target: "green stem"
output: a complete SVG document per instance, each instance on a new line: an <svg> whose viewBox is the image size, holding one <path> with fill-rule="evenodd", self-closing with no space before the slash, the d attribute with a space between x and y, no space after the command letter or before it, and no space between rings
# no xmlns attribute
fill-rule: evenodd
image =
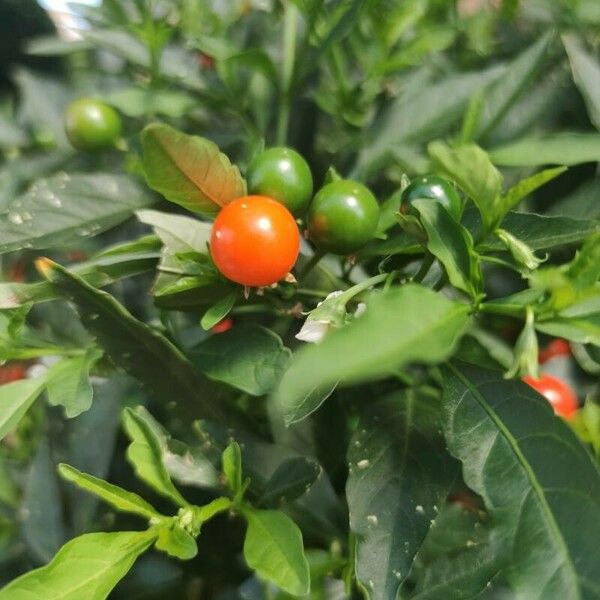
<svg viewBox="0 0 600 600"><path fill-rule="evenodd" d="M291 90L294 68L296 44L296 37L298 21L298 14L296 6L291 0L287 0L285 5L283 31L282 46L283 55L282 72L281 91L279 111L277 124L276 141L278 145L283 145L286 143L290 114Z"/></svg>
<svg viewBox="0 0 600 600"><path fill-rule="evenodd" d="M477 306L477 310L483 313L498 314L520 318L525 316L526 306L509 304L482 303Z"/></svg>
<svg viewBox="0 0 600 600"><path fill-rule="evenodd" d="M428 253L424 258L421 265L419 271L415 275L412 280L414 282L421 283L429 271L435 259L432 254Z"/></svg>
<svg viewBox="0 0 600 600"><path fill-rule="evenodd" d="M300 272L298 278L299 281L303 281L306 277L320 261L324 256L325 252L320 251L316 251L309 261L306 264Z"/></svg>
<svg viewBox="0 0 600 600"><path fill-rule="evenodd" d="M344 291L344 293L339 296L337 300L342 302L346 302L363 291L377 284L386 280L389 274L387 273L382 273L359 283Z"/></svg>

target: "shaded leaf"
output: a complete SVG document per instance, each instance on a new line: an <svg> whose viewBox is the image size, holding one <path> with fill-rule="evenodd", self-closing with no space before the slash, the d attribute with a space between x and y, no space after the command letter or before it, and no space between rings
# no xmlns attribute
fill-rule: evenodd
<svg viewBox="0 0 600 600"><path fill-rule="evenodd" d="M257 502L259 506L275 507L284 502L293 500L307 492L310 487L323 471L317 461L307 457L295 457L282 462L267 482L264 487L262 494Z"/></svg>

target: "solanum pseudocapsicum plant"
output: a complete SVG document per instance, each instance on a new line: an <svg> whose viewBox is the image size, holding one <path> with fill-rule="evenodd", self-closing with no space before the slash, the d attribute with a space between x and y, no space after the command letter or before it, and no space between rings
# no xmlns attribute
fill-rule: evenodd
<svg viewBox="0 0 600 600"><path fill-rule="evenodd" d="M94 24L78 48L98 45L124 62L121 74L108 69L111 91L92 96L120 110L123 128L108 125L101 152L47 153L41 173L64 168L11 201L0 217L0 251L36 259L39 281L0 283L0 357L22 367L16 380L0 386L0 561L6 566L0 598L216 597L229 592L254 600L304 595L321 598L363 595L371 600L471 598L598 598L597 560L600 436L597 377L599 372L599 216L581 194L558 212L536 214L532 201L559 193L564 177L592 177L540 166L598 161L597 133L554 132L562 119L551 120L540 99L559 101L567 58L594 123L597 115L593 60L576 33L563 36L566 56L550 33L515 41L519 51L505 64L487 60L486 34L512 10L460 16L460 35L448 27L450 4L351 2L286 2L282 20L258 9L227 27L200 2L164 3L170 14L152 14L151 3L108 2L89 13ZM20 152L8 151L13 194L37 164L28 136L49 141L30 107L24 129L10 132ZM536 392L552 377L577 396L578 411L568 414ZM66 260L61 245L88 237L98 244L88 258ZM544 347L558 339L570 352L546 361ZM281 64L274 62L272 31L283 34ZM561 5L555 10L571 27L576 9ZM134 213L138 223L97 236ZM530 132L531 122L551 130L544 138ZM452 51L430 66L427 59L451 45ZM259 32L265 48L247 48ZM474 48L481 70L470 73ZM495 165L521 167L501 174ZM518 31L539 31L530 21Z"/></svg>

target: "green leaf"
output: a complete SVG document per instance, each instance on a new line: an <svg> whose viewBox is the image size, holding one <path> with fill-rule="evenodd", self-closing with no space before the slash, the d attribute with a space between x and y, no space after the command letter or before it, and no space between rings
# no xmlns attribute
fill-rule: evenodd
<svg viewBox="0 0 600 600"><path fill-rule="evenodd" d="M47 565L24 574L0 590L0 600L30 600L34 598L51 600L105 600L116 585L130 569L135 561L153 542L157 535L154 530L139 532L90 533L76 538L64 545L51 562Z"/></svg>
<svg viewBox="0 0 600 600"><path fill-rule="evenodd" d="M194 516L194 520L198 527L200 527L207 521L219 514L228 511L232 505L232 499L225 497L219 497L208 504L200 507L196 506L193 507Z"/></svg>
<svg viewBox="0 0 600 600"><path fill-rule="evenodd" d="M178 204L193 212L206 213L214 213L227 203L246 194L246 184L237 167L232 166L228 158L222 154L214 143L204 138L184 134L167 125L156 123L146 126L142 133L143 165L148 185L171 201Z"/></svg>
<svg viewBox="0 0 600 600"><path fill-rule="evenodd" d="M153 89L149 88L143 89L135 87L126 87L113 91L104 98L107 103L115 107L126 116L136 118L145 117L149 115L162 115L172 118L180 118L186 113L194 108L196 100L188 93L171 89Z"/></svg>
<svg viewBox="0 0 600 600"><path fill-rule="evenodd" d="M473 239L469 231L453 218L446 208L439 203L426 199L421 199L413 201L413 205L418 212L421 223L427 233L427 248L442 264L447 272L450 283L475 299L481 294L482 284L481 268L479 258L475 251Z"/></svg>
<svg viewBox="0 0 600 600"><path fill-rule="evenodd" d="M260 396L271 392L277 384L289 360L290 352L275 333L263 327L252 324L241 324L221 334L210 337L195 347L191 354L191 358L195 366L209 378L232 386L254 396Z"/></svg>
<svg viewBox="0 0 600 600"><path fill-rule="evenodd" d="M284 591L296 596L306 595L310 590L310 579L309 566L304 553L302 536L301 532L292 520L282 512L273 510L257 510L246 507L244 514L248 524L244 545L244 556L249 567L253 569L259 577L275 584Z"/></svg>
<svg viewBox="0 0 600 600"><path fill-rule="evenodd" d="M569 265L566 275L572 284L579 290L585 290L595 285L600 279L600 231L588 238L583 246L577 254L575 258Z"/></svg>
<svg viewBox="0 0 600 600"><path fill-rule="evenodd" d="M488 152L494 164L502 166L538 166L550 164L573 166L584 163L600 161L600 133L583 133L566 131L522 138L516 141L492 149Z"/></svg>
<svg viewBox="0 0 600 600"><path fill-rule="evenodd" d="M45 378L34 378L21 380L0 386L0 440L14 428L43 390L45 385Z"/></svg>
<svg viewBox="0 0 600 600"><path fill-rule="evenodd" d="M573 34L563 35L563 42L568 55L574 80L582 95L585 101L590 119L596 128L600 130L600 63L596 60L594 56L587 52L580 39Z"/></svg>
<svg viewBox="0 0 600 600"><path fill-rule="evenodd" d="M508 250L519 267L529 270L535 270L544 260L537 257L529 246L505 230L501 229L496 229L495 234L501 240Z"/></svg>
<svg viewBox="0 0 600 600"><path fill-rule="evenodd" d="M225 296L206 311L203 316L200 323L201 327L205 330L209 330L227 316L234 306L238 296L238 292L233 292Z"/></svg>
<svg viewBox="0 0 600 600"><path fill-rule="evenodd" d="M508 568L503 573L517 597L533 600L551 598L592 598L600 594L600 575L594 550L600 535L600 472L589 454L566 424L554 415L549 402L521 381L503 381L500 373L460 364L443 369L446 434L449 449L463 464L463 474L467 484L483 497L507 554Z"/></svg>
<svg viewBox="0 0 600 600"><path fill-rule="evenodd" d="M25 194L13 200L0 216L0 253L26 248L42 249L72 243L100 233L127 219L136 209L152 204L154 199L130 177L103 173L70 175L60 173L49 178L36 181Z"/></svg>
<svg viewBox="0 0 600 600"><path fill-rule="evenodd" d="M408 363L421 362L431 365L442 361L452 353L469 321L469 306L455 302L419 285L410 284L381 293L373 293L368 300L366 313L340 329L330 332L320 344L304 346L294 355L276 393L276 398L287 421L297 420L298 411L306 412L301 407L316 389L324 390L340 381L345 384L385 377L396 372ZM391 335L390 332L402 332L402 335Z"/></svg>
<svg viewBox="0 0 600 600"><path fill-rule="evenodd" d="M499 217L499 204L503 178L499 171L494 167L487 153L475 144L466 144L453 149L442 142L437 141L429 144L428 150L432 160L437 169L451 178L473 201L479 209L484 223L487 227L491 227Z"/></svg>
<svg viewBox="0 0 600 600"><path fill-rule="evenodd" d="M241 449L238 443L234 441L227 446L222 455L222 468L230 488L233 493L236 494L242 489L243 479Z"/></svg>
<svg viewBox="0 0 600 600"><path fill-rule="evenodd" d="M170 556L183 560L189 560L195 557L198 551L196 541L192 535L180 527L173 523L168 523L159 528L158 537L155 546L157 549L165 552Z"/></svg>
<svg viewBox="0 0 600 600"><path fill-rule="evenodd" d="M294 457L282 462L264 486L263 491L257 502L258 505L268 507L276 507L285 502L296 499L307 492L322 472L321 467L317 461L307 457Z"/></svg>
<svg viewBox="0 0 600 600"><path fill-rule="evenodd" d="M439 398L412 392L393 394L368 407L363 413L348 448L349 474L346 489L350 514L350 530L357 536L356 559L356 575L367 598L374 600L393 599L410 570L416 554L437 516L438 507L444 502L456 473L456 466L444 448L444 440L439 431L441 423Z"/></svg>
<svg viewBox="0 0 600 600"><path fill-rule="evenodd" d="M539 373L538 360L539 350L537 338L535 331L534 311L529 305L526 310L526 322L516 342L514 352L514 358L511 366L505 374L505 378L513 378L519 376L531 376L535 378L539 378Z"/></svg>
<svg viewBox="0 0 600 600"><path fill-rule="evenodd" d="M573 342L600 346L600 310L593 313L584 314L572 316L562 316L560 315L550 319L536 322L536 329L548 335L565 338Z"/></svg>
<svg viewBox="0 0 600 600"><path fill-rule="evenodd" d="M38 268L60 291L73 301L86 328L95 335L98 344L114 362L136 378L157 397L168 403L175 397L190 408L195 415L221 420L225 419L221 395L214 386L195 371L192 365L170 341L144 323L136 319L112 296L91 286L80 277L48 259L38 260Z"/></svg>
<svg viewBox="0 0 600 600"><path fill-rule="evenodd" d="M543 185L559 176L568 169L563 166L544 170L522 180L508 190L501 198L498 209L500 218L502 218L524 198Z"/></svg>
<svg viewBox="0 0 600 600"><path fill-rule="evenodd" d="M47 384L48 402L54 406L64 406L66 418L73 418L89 409L92 403L93 390L89 380L89 373L96 362L102 357L102 353L99 349L92 347L85 353L69 358L65 358L51 368L46 375Z"/></svg>
<svg viewBox="0 0 600 600"><path fill-rule="evenodd" d="M138 477L145 482L157 492L179 506L186 507L188 503L174 486L163 463L160 442L146 416L144 411L139 409L135 411L127 407L123 412L123 426L131 442L127 450L127 459L133 467Z"/></svg>
<svg viewBox="0 0 600 600"><path fill-rule="evenodd" d="M118 510L139 515L149 520L160 515L151 505L138 495L123 489L91 475L83 473L71 466L61 463L58 467L59 474L66 480L72 482L80 488L89 492L97 496Z"/></svg>
<svg viewBox="0 0 600 600"><path fill-rule="evenodd" d="M532 45L515 58L503 74L485 93L481 114L474 139L484 139L502 120L504 116L518 98L531 84L533 79L545 61L549 47L554 38L553 32L548 32Z"/></svg>

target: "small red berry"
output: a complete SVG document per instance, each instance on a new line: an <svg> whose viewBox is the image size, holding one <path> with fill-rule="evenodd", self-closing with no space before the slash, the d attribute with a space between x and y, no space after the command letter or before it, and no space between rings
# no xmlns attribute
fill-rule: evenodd
<svg viewBox="0 0 600 600"><path fill-rule="evenodd" d="M578 408L578 400L576 395L570 386L560 379L544 372L538 380L530 376L523 377L523 381L532 387L547 399L552 406L556 414L565 418L569 418Z"/></svg>
<svg viewBox="0 0 600 600"><path fill-rule="evenodd" d="M553 358L563 356L571 356L571 348L569 342L564 339L558 338L553 340L539 352L539 363L543 364Z"/></svg>
<svg viewBox="0 0 600 600"><path fill-rule="evenodd" d="M233 318L229 317L222 320L212 327L210 330L212 334L218 334L223 333L229 330L233 327L234 323Z"/></svg>

